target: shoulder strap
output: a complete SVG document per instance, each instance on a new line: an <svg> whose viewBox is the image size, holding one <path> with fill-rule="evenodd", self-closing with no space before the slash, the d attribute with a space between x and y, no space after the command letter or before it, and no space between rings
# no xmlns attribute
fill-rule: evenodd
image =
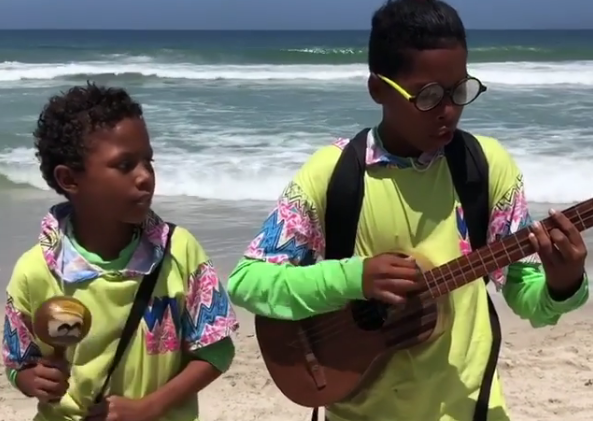
<svg viewBox="0 0 593 421"><path fill-rule="evenodd" d="M106 378L100 391L96 397L94 402L99 403L103 398L113 374L120 362L134 334L137 330L144 313L149 303L163 265L163 261L170 250L171 239L176 226L171 223L167 223L169 229L165 251L161 260L157 266L152 272L144 276L141 281L128 317L122 331L115 355L108 370Z"/></svg>
<svg viewBox="0 0 593 421"><path fill-rule="evenodd" d="M474 250L486 245L489 220L489 180L488 163L479 141L469 133L457 129L452 141L445 148L445 154L454 185L460 200L464 213L471 243Z"/></svg>
<svg viewBox="0 0 593 421"><path fill-rule="evenodd" d="M364 178L366 163L366 157L367 137L370 129L366 128L360 132L348 142L341 154L332 173L326 192L326 209L324 218L326 243L325 254L325 259L339 259L351 257L354 253L358 224L364 196ZM316 421L320 419L318 408L313 408L311 420Z"/></svg>
<svg viewBox="0 0 593 421"><path fill-rule="evenodd" d="M325 228L326 247L325 254L325 259L340 259L353 256L354 251L358 224L364 196L364 181L367 138L370 129L367 128L358 133L345 147L338 160L328 184L326 195Z"/></svg>
<svg viewBox="0 0 593 421"><path fill-rule="evenodd" d="M356 242L356 234L364 197L364 174L366 166L366 157L367 139L370 129L364 129L351 139L345 147L340 156L327 186L325 197L325 259L342 259L353 256ZM311 421L316 421L320 420L318 408L314 408L311 417Z"/></svg>
<svg viewBox="0 0 593 421"><path fill-rule="evenodd" d="M472 248L475 250L487 244L487 233L490 213L489 208L489 177L488 162L479 141L469 133L458 130L455 134L454 138L445 149L445 154L454 185L463 209ZM487 362L472 421L487 421L491 388L500 351L502 337L500 322L496 310L488 292L486 292L488 302L489 316L493 338L490 353ZM488 284L488 276L483 279Z"/></svg>

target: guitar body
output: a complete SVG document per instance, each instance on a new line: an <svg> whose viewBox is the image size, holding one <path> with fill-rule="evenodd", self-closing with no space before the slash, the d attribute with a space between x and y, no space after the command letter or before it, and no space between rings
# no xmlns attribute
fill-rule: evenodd
<svg viewBox="0 0 593 421"><path fill-rule="evenodd" d="M397 308L373 301L353 301L342 310L298 321L286 321L256 316L255 323L257 337L262 355L271 377L282 393L295 403L307 407L320 407L348 399L370 383L395 351L433 340L442 334L451 322L451 308L448 295L437 300L409 299L405 307ZM428 265L420 263L421 268L426 269Z"/></svg>
<svg viewBox="0 0 593 421"><path fill-rule="evenodd" d="M488 274L494 269L503 268L535 252L530 239L530 228L526 227L514 233L435 268L419 256L414 256L423 272L422 281L425 290L408 299L405 307L396 309L376 302L362 301L352 302L342 310L296 322L256 317L256 332L262 355L271 377L284 395L299 405L310 407L325 406L348 399L372 380L393 352L435 339L450 327L452 319L449 293ZM593 226L593 197L562 211L578 231L582 231ZM549 217L541 221L546 230L554 229L558 225Z"/></svg>

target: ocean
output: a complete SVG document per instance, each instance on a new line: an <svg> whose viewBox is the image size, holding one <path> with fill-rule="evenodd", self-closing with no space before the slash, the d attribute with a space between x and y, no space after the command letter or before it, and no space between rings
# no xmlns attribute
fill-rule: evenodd
<svg viewBox="0 0 593 421"><path fill-rule="evenodd" d="M197 233L207 249L226 257L230 269L287 181L313 151L337 137L352 136L359 128L376 123L381 113L366 93L366 31L297 32L73 31L0 31L0 198L0 234L3 238L0 255L0 275L4 276L16 257L31 243L47 204L55 200L39 174L31 133L44 102L51 95L88 80L127 88L143 105L156 153L157 189L156 207ZM550 202L560 206L593 196L593 185L588 181L593 155L593 45L593 31L469 31L470 72L486 84L489 91L465 109L461 126L475 133L497 137L504 143L525 173L528 200L543 212Z"/></svg>

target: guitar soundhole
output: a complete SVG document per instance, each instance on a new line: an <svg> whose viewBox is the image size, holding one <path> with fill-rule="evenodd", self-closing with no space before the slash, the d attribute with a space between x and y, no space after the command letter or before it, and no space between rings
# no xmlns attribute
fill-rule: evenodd
<svg viewBox="0 0 593 421"><path fill-rule="evenodd" d="M351 303L352 316L358 327L363 330L369 331L381 329L388 317L388 305L374 300L367 301L365 300L358 300Z"/></svg>

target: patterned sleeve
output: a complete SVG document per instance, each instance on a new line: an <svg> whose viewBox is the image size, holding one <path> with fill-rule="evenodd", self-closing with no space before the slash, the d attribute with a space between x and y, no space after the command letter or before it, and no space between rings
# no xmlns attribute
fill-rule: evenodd
<svg viewBox="0 0 593 421"><path fill-rule="evenodd" d="M22 368L35 363L41 356L41 350L35 342L32 330L31 312L29 302L27 279L20 259L16 265L11 279L8 286L4 317L3 343L2 350L4 364L6 368L18 370Z"/></svg>
<svg viewBox="0 0 593 421"><path fill-rule="evenodd" d="M281 320L298 320L340 309L349 301L362 298L361 284L363 260L357 257L339 260L324 260L325 244L322 224L319 215L324 215L325 200L327 185L340 154L340 149L332 145L319 150L304 164L280 196L275 207L265 220L261 229L248 247L245 255L231 275L228 283L231 296L236 304L255 314Z"/></svg>
<svg viewBox="0 0 593 421"><path fill-rule="evenodd" d="M192 352L210 345L230 336L238 327L238 322L228 296L221 282L211 261L207 256L202 248L196 241L197 249L194 254L198 263L189 276L185 307L182 327L184 346L187 351Z"/></svg>
<svg viewBox="0 0 593 421"><path fill-rule="evenodd" d="M518 173L504 194L496 201L492 207L488 233L488 243L493 242L518 231L523 228L532 224L532 219L529 212L525 195L522 175ZM490 274L491 279L499 289L503 287L506 281L507 273L506 269L499 269ZM539 264L539 258L536 253L521 260L521 262L529 264Z"/></svg>
<svg viewBox="0 0 593 421"><path fill-rule="evenodd" d="M325 240L316 207L296 182L291 182L282 193L275 207L264 222L260 232L248 247L245 257L277 264L289 263L293 265L310 265L321 259L324 253L325 245Z"/></svg>

